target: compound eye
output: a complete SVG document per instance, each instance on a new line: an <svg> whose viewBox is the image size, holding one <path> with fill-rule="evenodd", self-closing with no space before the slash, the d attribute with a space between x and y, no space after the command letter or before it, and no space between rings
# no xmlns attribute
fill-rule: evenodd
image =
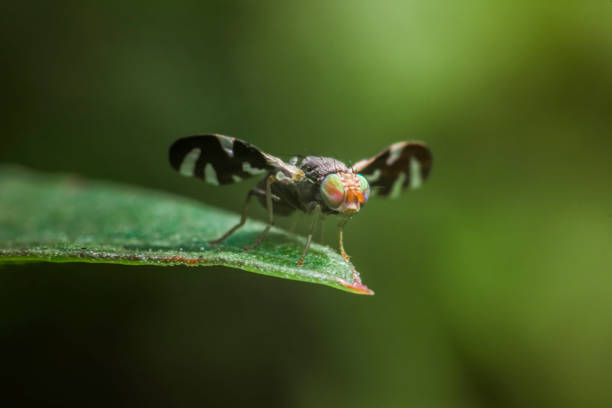
<svg viewBox="0 0 612 408"><path fill-rule="evenodd" d="M370 192L370 187L368 182L366 178L360 174L358 174L358 178L360 183L360 187L359 187L364 199L364 204L368 200Z"/></svg>
<svg viewBox="0 0 612 408"><path fill-rule="evenodd" d="M334 173L327 176L323 181L321 188L321 193L323 198L325 202L331 209L335 209L339 207L344 202L345 198L345 189L339 175Z"/></svg>

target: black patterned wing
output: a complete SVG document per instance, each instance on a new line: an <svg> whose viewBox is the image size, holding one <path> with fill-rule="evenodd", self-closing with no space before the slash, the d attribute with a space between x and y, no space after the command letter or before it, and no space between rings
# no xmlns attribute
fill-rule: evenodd
<svg viewBox="0 0 612 408"><path fill-rule="evenodd" d="M367 179L371 187L377 194L394 198L407 188L417 189L429 175L432 165L432 154L428 147L419 142L408 142L404 141L393 144L371 158L362 160L353 166L354 172L361 174Z"/></svg>
<svg viewBox="0 0 612 408"><path fill-rule="evenodd" d="M210 184L216 185L231 184L253 176L262 175L271 171L281 172L289 178L293 177L297 168L285 163L280 159L266 153L247 142L237 138L215 134L191 136L179 139L172 144L169 150L169 158L171 166L180 173L187 176L200 178Z"/></svg>

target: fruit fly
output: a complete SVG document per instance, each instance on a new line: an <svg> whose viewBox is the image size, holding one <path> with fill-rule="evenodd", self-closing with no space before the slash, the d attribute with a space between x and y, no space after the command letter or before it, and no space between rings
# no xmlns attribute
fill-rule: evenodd
<svg viewBox="0 0 612 408"><path fill-rule="evenodd" d="M256 197L268 211L268 223L263 231L252 244L243 249L250 250L257 247L264 241L275 221L275 215L286 216L297 210L312 215L312 221L302 254L297 264L302 265L307 254L318 222L326 213L343 216L338 224L340 253L346 261L350 259L343 247L343 228L347 221L365 205L370 197L374 195L396 198L403 190L418 188L429 174L432 166L432 153L423 143L407 141L397 142L387 147L372 157L364 159L349 167L337 159L319 156L295 157L286 162L240 139L217 134L191 136L179 139L172 144L169 150L170 165L182 175L199 178L212 185L223 185L235 183L256 176L263 177L256 187L248 192L239 222L223 235L210 243L214 245L222 242L244 225L247 219L247 210L252 197Z"/></svg>

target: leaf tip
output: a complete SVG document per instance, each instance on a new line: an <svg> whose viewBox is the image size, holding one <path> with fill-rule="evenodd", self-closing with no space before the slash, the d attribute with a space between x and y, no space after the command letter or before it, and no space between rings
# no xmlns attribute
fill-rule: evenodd
<svg viewBox="0 0 612 408"><path fill-rule="evenodd" d="M352 283L350 283L342 279L337 278L337 282L345 288L352 292L352 293L366 295L374 295L375 292L362 283L358 276L354 271L354 279Z"/></svg>

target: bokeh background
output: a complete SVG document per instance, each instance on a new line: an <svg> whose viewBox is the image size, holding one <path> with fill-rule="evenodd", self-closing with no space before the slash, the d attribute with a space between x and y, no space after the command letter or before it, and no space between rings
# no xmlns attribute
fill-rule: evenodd
<svg viewBox="0 0 612 408"><path fill-rule="evenodd" d="M347 407L612 407L612 3L606 0L493 3L488 1L270 1L101 2L6 2L2 7L2 120L0 124L0 161L50 172L65 172L164 190L238 212L249 184L218 189L177 175L167 166L166 149L175 138L201 132L217 132L243 138L269 152L287 158L294 154L326 154L352 163L397 140L418 139L429 144L435 155L433 174L424 188L395 200L374 200L347 226L346 245L366 284L376 291L374 298L352 295L321 286L270 278L224 268L167 268L77 264L41 264L0 268L0 400L49 406L92 405ZM335 223L327 221L325 242L336 247ZM253 217L265 218L263 210L253 209Z"/></svg>

